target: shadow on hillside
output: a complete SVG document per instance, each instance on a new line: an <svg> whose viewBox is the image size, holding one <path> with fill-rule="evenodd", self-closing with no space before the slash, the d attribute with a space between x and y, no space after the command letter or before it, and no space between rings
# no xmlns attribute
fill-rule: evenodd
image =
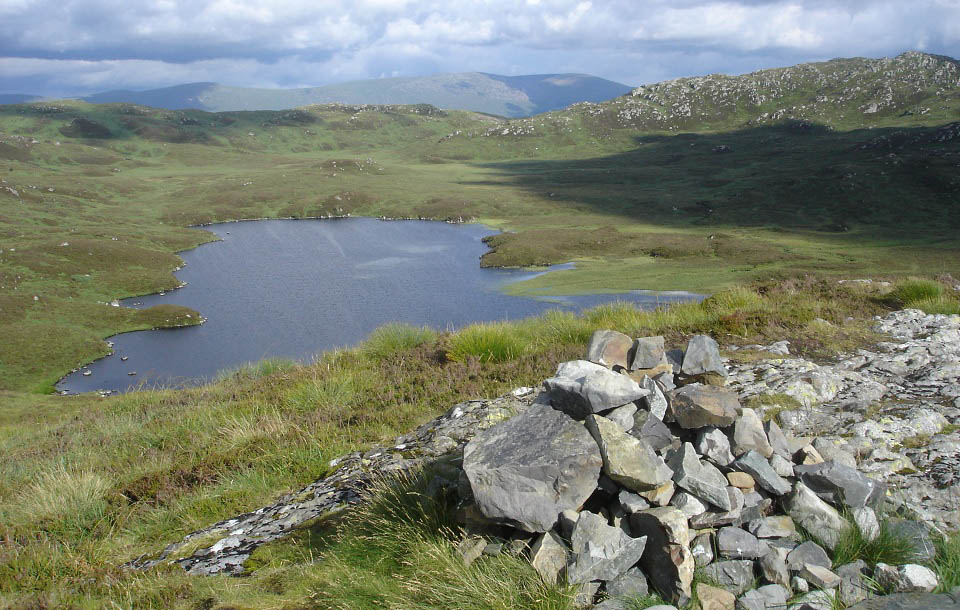
<svg viewBox="0 0 960 610"><path fill-rule="evenodd" d="M878 129L838 132L808 124L792 124L715 134L656 135L635 137L636 147L626 152L592 159L529 161L483 164L500 179L488 183L511 184L542 198L544 202L561 202L574 211L599 213L662 226L773 227L830 232L867 239L929 240L950 237L960 226L960 216L955 212L960 201L960 138L937 141L946 131L935 128Z"/></svg>

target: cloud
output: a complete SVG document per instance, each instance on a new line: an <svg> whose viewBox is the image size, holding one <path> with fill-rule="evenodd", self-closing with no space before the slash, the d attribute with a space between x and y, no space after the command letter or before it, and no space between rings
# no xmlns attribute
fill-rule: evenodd
<svg viewBox="0 0 960 610"><path fill-rule="evenodd" d="M475 70L505 74L587 72L635 85L665 78L713 72L733 73L840 56L883 56L914 48L955 56L960 55L960 0L698 0L547 0L464 2L429 0L0 0L0 90L58 95L79 94L115 87L145 88L205 80L245 86L307 86L352 79Z"/></svg>

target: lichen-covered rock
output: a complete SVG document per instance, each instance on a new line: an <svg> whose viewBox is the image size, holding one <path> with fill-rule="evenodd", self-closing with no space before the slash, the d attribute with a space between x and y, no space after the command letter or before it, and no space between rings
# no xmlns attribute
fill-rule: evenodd
<svg viewBox="0 0 960 610"><path fill-rule="evenodd" d="M545 405L534 405L519 415L480 433L464 449L463 468L468 478L476 504L487 518L511 525L528 532L546 532L556 525L560 512L569 509L578 509L596 488L602 462L598 446L583 424Z"/></svg>
<svg viewBox="0 0 960 610"><path fill-rule="evenodd" d="M603 472L613 480L632 491L646 491L657 488L671 479L673 473L649 444L624 432L619 425L601 416L590 415L584 420L587 428L599 447L603 463Z"/></svg>
<svg viewBox="0 0 960 610"><path fill-rule="evenodd" d="M687 519L679 510L671 507L651 509L630 515L630 525L634 535L647 537L646 551L641 559L641 564L654 588L666 599L684 604L692 594L691 587L695 565L690 549L690 535Z"/></svg>

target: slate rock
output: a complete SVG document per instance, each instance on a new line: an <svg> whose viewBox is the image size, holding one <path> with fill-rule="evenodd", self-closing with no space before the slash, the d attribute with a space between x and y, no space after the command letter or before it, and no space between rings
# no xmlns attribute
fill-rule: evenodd
<svg viewBox="0 0 960 610"><path fill-rule="evenodd" d="M695 496L686 492L682 492L675 495L671 500L670 505L680 510L686 517L690 518L705 513L708 507Z"/></svg>
<svg viewBox="0 0 960 610"><path fill-rule="evenodd" d="M833 589L838 587L841 581L837 575L827 568L819 565L811 564L807 563L798 571L798 575L815 587L821 589Z"/></svg>
<svg viewBox="0 0 960 610"><path fill-rule="evenodd" d="M701 570L706 578L734 594L739 595L745 592L754 584L754 562L750 560L726 560L714 562Z"/></svg>
<svg viewBox="0 0 960 610"><path fill-rule="evenodd" d="M700 605L700 610L735 610L736 597L733 594L721 588L712 586L705 583L698 583L696 589L697 595Z"/></svg>
<svg viewBox="0 0 960 610"><path fill-rule="evenodd" d="M742 408L740 416L736 421L734 427L732 449L735 456L740 456L751 450L755 450L768 460L773 453L773 449L768 440L762 421L756 414L754 410L749 408Z"/></svg>
<svg viewBox="0 0 960 610"><path fill-rule="evenodd" d="M565 544L553 530L539 536L530 551L530 563L546 584L558 584L562 582L562 577L568 561L568 551Z"/></svg>
<svg viewBox="0 0 960 610"><path fill-rule="evenodd" d="M776 538L793 537L797 536L797 531L793 520L788 516L773 516L752 520L747 525L748 531L758 538Z"/></svg>
<svg viewBox="0 0 960 610"><path fill-rule="evenodd" d="M599 580L611 580L622 574L637 563L643 553L646 542L646 537L632 538L619 528L608 525L607 520L601 516L587 511L582 511L573 529L571 536L572 559L566 569L567 581L572 584L576 584Z"/></svg>
<svg viewBox="0 0 960 610"><path fill-rule="evenodd" d="M547 406L535 404L516 416L478 433L464 448L463 466L478 508L487 518L512 525L529 532L546 532L554 527L562 510L578 510L596 489L602 463L598 444L582 424Z"/></svg>
<svg viewBox="0 0 960 610"><path fill-rule="evenodd" d="M775 454L787 460L791 460L793 453L790 448L789 442L782 430L775 420L772 418L764 423L764 428L769 442Z"/></svg>
<svg viewBox="0 0 960 610"><path fill-rule="evenodd" d="M685 490L723 510L728 511L734 509L727 490L728 482L725 476L714 466L708 462L701 462L692 444L687 442L678 450L668 453L667 465L672 472L673 480L676 485Z"/></svg>
<svg viewBox="0 0 960 610"><path fill-rule="evenodd" d="M727 374L726 368L720 355L718 343L708 335L695 335L689 340L682 362L680 373L686 376L695 376L707 373L714 373L725 378Z"/></svg>
<svg viewBox="0 0 960 610"><path fill-rule="evenodd" d="M637 404L630 403L625 405L615 408L603 414L604 417L616 423L625 431L631 430L635 424L635 415L638 409Z"/></svg>
<svg viewBox="0 0 960 610"><path fill-rule="evenodd" d="M596 599L598 593L602 585L602 581L592 581L590 582L580 583L577 587L573 603L575 607L582 608L588 608L592 607Z"/></svg>
<svg viewBox="0 0 960 610"><path fill-rule="evenodd" d="M663 336L656 336L652 337L645 337L636 339L632 346L633 350L633 357L629 364L628 368L633 371L640 369L653 369L660 366L669 364L666 355L664 340Z"/></svg>
<svg viewBox="0 0 960 610"><path fill-rule="evenodd" d="M932 592L939 584L937 576L930 568L916 564L910 564L898 566L893 566L883 563L878 563L875 568L873 576L880 588L886 591L896 593Z"/></svg>
<svg viewBox="0 0 960 610"><path fill-rule="evenodd" d="M752 476L745 472L733 471L726 474L729 484L742 490L745 495L753 491L755 487L755 481Z"/></svg>
<svg viewBox="0 0 960 610"><path fill-rule="evenodd" d="M692 594L691 587L695 565L689 549L690 535L687 519L679 510L671 507L651 509L633 514L630 519L631 528L635 535L647 537L646 549L640 563L650 580L651 585L666 599L683 604L690 599Z"/></svg>
<svg viewBox="0 0 960 610"><path fill-rule="evenodd" d="M808 488L824 500L838 506L842 504L852 509L868 506L876 507L886 494L886 485L868 477L854 468L840 464L834 461L826 461L819 464L794 466L794 473Z"/></svg>
<svg viewBox="0 0 960 610"><path fill-rule="evenodd" d="M457 547L457 552L465 566L469 566L484 553L483 551L488 541L481 538L469 537L461 541Z"/></svg>
<svg viewBox="0 0 960 610"><path fill-rule="evenodd" d="M729 559L756 559L762 556L768 550L765 545L761 546L760 540L740 527L728 526L720 529L717 534L717 543L719 554L723 557Z"/></svg>
<svg viewBox="0 0 960 610"><path fill-rule="evenodd" d="M783 457L778 454L774 453L769 460L769 462L774 471L780 476L784 478L795 478L794 465L789 459Z"/></svg>
<svg viewBox="0 0 960 610"><path fill-rule="evenodd" d="M583 360L560 363L554 376L544 381L543 385L548 394L553 407L568 414L575 419L582 419L592 413L597 413L618 407L642 398L648 393L633 380L594 363Z"/></svg>
<svg viewBox="0 0 960 610"><path fill-rule="evenodd" d="M647 411L639 411L634 416L634 426L629 432L632 436L645 440L656 452L670 446L674 440L673 434L670 430L659 418Z"/></svg>
<svg viewBox="0 0 960 610"><path fill-rule="evenodd" d="M605 593L611 598L620 598L643 597L649 595L649 587L647 579L643 572L640 568L633 567L614 579L610 580L605 583Z"/></svg>
<svg viewBox="0 0 960 610"><path fill-rule="evenodd" d="M731 451L730 443L728 437L719 429L715 427L707 427L700 430L696 439L695 448L700 455L711 460L716 464L722 467L726 467L735 459Z"/></svg>
<svg viewBox="0 0 960 610"><path fill-rule="evenodd" d="M858 560L853 562L845 564L836 568L835 572L841 580L838 590L838 595L843 604L849 607L866 599L874 595L865 577L867 573L867 564L862 560Z"/></svg>
<svg viewBox="0 0 960 610"><path fill-rule="evenodd" d="M714 528L732 524L741 520L743 516L744 500L744 496L740 490L731 486L727 486L727 491L730 502L733 507L730 511L709 511L690 519L690 526L696 529Z"/></svg>
<svg viewBox="0 0 960 610"><path fill-rule="evenodd" d="M737 417L737 410L740 406L737 394L730 389L694 383L672 391L667 416L684 429L697 429L710 426L722 428L733 424Z"/></svg>
<svg viewBox="0 0 960 610"><path fill-rule="evenodd" d="M777 584L782 586L789 590L791 587L791 579L789 570L785 562L777 552L772 551L761 557L757 564L764 579L773 584Z"/></svg>
<svg viewBox="0 0 960 610"><path fill-rule="evenodd" d="M811 541L807 541L799 545L790 552L787 557L787 562L788 568L794 571L801 571L805 565L815 565L827 568L831 568L832 562L826 551L816 543Z"/></svg>
<svg viewBox="0 0 960 610"><path fill-rule="evenodd" d="M871 598L847 608L847 610L960 610L960 597L944 594L916 593L900 593L891 595Z"/></svg>
<svg viewBox="0 0 960 610"><path fill-rule="evenodd" d="M751 450L741 456L734 461L732 467L747 473L751 475L760 487L773 494L779 496L789 493L791 489L790 483L778 475L769 464L768 460L755 450Z"/></svg>
<svg viewBox="0 0 960 610"><path fill-rule="evenodd" d="M834 602L834 598L831 592L819 590L815 590L805 594L793 600L789 606L789 610L833 610L835 606Z"/></svg>
<svg viewBox="0 0 960 610"><path fill-rule="evenodd" d="M651 507L650 503L646 499L635 493L623 489L618 496L618 502L623 511L627 513L632 513L647 509Z"/></svg>
<svg viewBox="0 0 960 610"><path fill-rule="evenodd" d="M626 368L631 360L630 354L635 340L625 334L612 330L597 330L592 335L587 350L586 360L611 368L618 366Z"/></svg>
<svg viewBox="0 0 960 610"><path fill-rule="evenodd" d="M705 532L696 536L691 544L691 552L693 556L696 568L700 568L713 562L715 558L713 540L713 534L709 532Z"/></svg>
<svg viewBox="0 0 960 610"><path fill-rule="evenodd" d="M785 498L783 502L786 512L796 523L810 532L816 532L817 536L832 550L843 531L848 527L847 521L841 517L837 510L822 500L802 483L796 482L794 492Z"/></svg>
<svg viewBox="0 0 960 610"><path fill-rule="evenodd" d="M598 444L602 459L603 472L613 480L631 491L646 491L657 488L672 478L673 472L647 442L632 436L623 431L618 424L599 415L589 415L585 421L586 427Z"/></svg>
<svg viewBox="0 0 960 610"><path fill-rule="evenodd" d="M662 421L668 408L668 401L660 387L656 381L645 375L640 382L641 387L649 392L642 400L648 411L652 415L657 419Z"/></svg>
<svg viewBox="0 0 960 610"><path fill-rule="evenodd" d="M864 539L868 541L873 541L880 535L880 526L879 521L874 510L868 506L864 507L853 509L852 514L855 523Z"/></svg>
<svg viewBox="0 0 960 610"><path fill-rule="evenodd" d="M763 586L747 592L737 600L736 607L737 610L769 610L785 608L789 597L789 591L785 588L777 584L772 584Z"/></svg>

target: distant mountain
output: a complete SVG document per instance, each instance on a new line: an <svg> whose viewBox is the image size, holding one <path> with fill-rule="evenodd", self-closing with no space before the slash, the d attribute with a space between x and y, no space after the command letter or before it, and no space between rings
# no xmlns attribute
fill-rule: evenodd
<svg viewBox="0 0 960 610"><path fill-rule="evenodd" d="M631 87L594 76L579 74L558 74L507 76L472 72L441 74L423 77L394 78L356 81L311 88L291 89L267 89L232 87L211 83L194 83L144 91L115 90L81 98L92 103L124 102L169 109L198 109L210 111L263 110L282 110L313 104L339 103L354 104L411 104L426 103L443 109L468 110L510 117L522 117L562 108L578 102L602 102L630 92Z"/></svg>
<svg viewBox="0 0 960 610"><path fill-rule="evenodd" d="M29 94L0 94L0 104L16 104L39 100L43 98L40 96Z"/></svg>

